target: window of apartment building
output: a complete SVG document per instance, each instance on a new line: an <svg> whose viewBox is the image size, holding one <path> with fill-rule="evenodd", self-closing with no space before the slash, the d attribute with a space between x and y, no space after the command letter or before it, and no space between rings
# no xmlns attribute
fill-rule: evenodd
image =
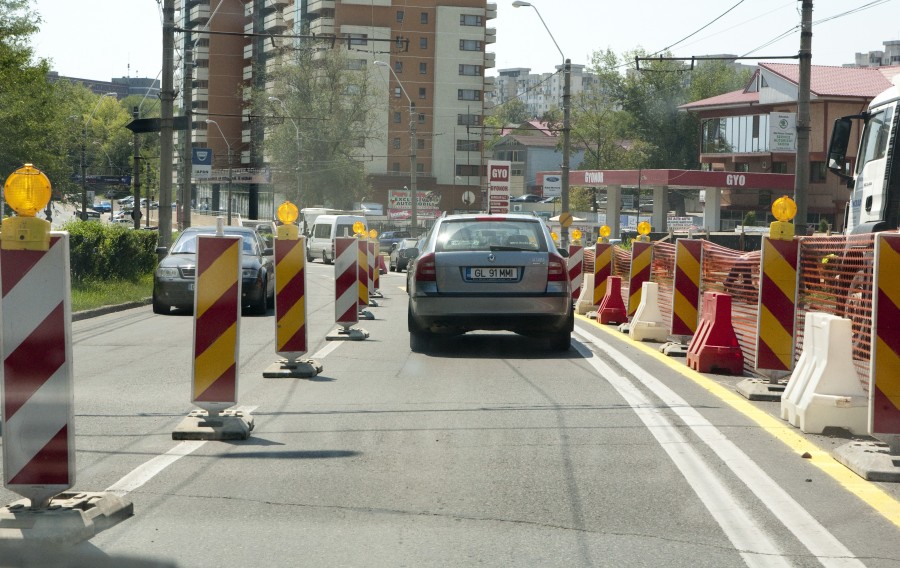
<svg viewBox="0 0 900 568"><path fill-rule="evenodd" d="M478 165L456 165L456 176L464 176L468 177L473 176L479 176L479 169Z"/></svg>
<svg viewBox="0 0 900 568"><path fill-rule="evenodd" d="M476 140L456 140L456 150L469 152L470 151L480 151L481 147L480 141Z"/></svg>
<svg viewBox="0 0 900 568"><path fill-rule="evenodd" d="M428 24L429 20L429 16L428 12L421 12L420 17L420 23L423 24Z"/></svg>
<svg viewBox="0 0 900 568"><path fill-rule="evenodd" d="M463 51L481 51L482 47L482 42L478 40L460 39L459 44L459 49Z"/></svg>
<svg viewBox="0 0 900 568"><path fill-rule="evenodd" d="M788 166L787 162L772 162L772 173L783 174L788 174Z"/></svg>
<svg viewBox="0 0 900 568"><path fill-rule="evenodd" d="M425 75L423 74L427 74L427 63L425 62L420 62L419 65L419 73Z"/></svg>
<svg viewBox="0 0 900 568"><path fill-rule="evenodd" d="M400 149L400 139L399 137L395 137L392 141L392 145L394 149Z"/></svg>
<svg viewBox="0 0 900 568"><path fill-rule="evenodd" d="M419 43L420 49L424 50L428 49L428 41L427 37L424 37L420 38Z"/></svg>
<svg viewBox="0 0 900 568"><path fill-rule="evenodd" d="M401 97L402 93L402 91L401 87L395 87L394 90L394 97L397 98Z"/></svg>
<svg viewBox="0 0 900 568"><path fill-rule="evenodd" d="M422 138L417 138L417 149L421 150L425 149L425 140Z"/></svg>
<svg viewBox="0 0 900 568"><path fill-rule="evenodd" d="M460 26L482 26L483 22L483 17L479 15L461 14L460 17Z"/></svg>
<svg viewBox="0 0 900 568"><path fill-rule="evenodd" d="M399 9L396 13L396 20L398 23L402 23L404 19L404 11Z"/></svg>
<svg viewBox="0 0 900 568"><path fill-rule="evenodd" d="M403 65L402 61L395 61L394 66L394 70L397 74L402 73L403 69Z"/></svg>
<svg viewBox="0 0 900 568"><path fill-rule="evenodd" d="M458 100L473 101L477 101L481 100L481 91L474 89L458 89Z"/></svg>
<svg viewBox="0 0 900 568"><path fill-rule="evenodd" d="M825 183L827 176L827 168L825 162L813 161L815 162L810 162L810 183Z"/></svg>
<svg viewBox="0 0 900 568"><path fill-rule="evenodd" d="M351 33L349 36L349 44L352 46L363 46L367 45L367 34L355 34Z"/></svg>
<svg viewBox="0 0 900 568"><path fill-rule="evenodd" d="M418 162L416 167L417 173L424 173L425 170L424 169L425 164L420 162Z"/></svg>
<svg viewBox="0 0 900 568"><path fill-rule="evenodd" d="M464 76L482 76L482 66L477 65L465 64L459 64L459 75Z"/></svg>
<svg viewBox="0 0 900 568"><path fill-rule="evenodd" d="M398 173L400 170L400 166L399 162L393 162L392 165L392 170L394 173Z"/></svg>
<svg viewBox="0 0 900 568"><path fill-rule="evenodd" d="M424 124L426 119L426 117L424 113L419 113L418 116L418 123L420 124Z"/></svg>
<svg viewBox="0 0 900 568"><path fill-rule="evenodd" d="M423 87L419 87L419 98L421 99L425 99L427 95L427 88Z"/></svg>
<svg viewBox="0 0 900 568"><path fill-rule="evenodd" d="M473 114L458 114L457 125L470 126L476 126L482 124L482 116Z"/></svg>
<svg viewBox="0 0 900 568"><path fill-rule="evenodd" d="M396 123L401 123L402 118L401 117L401 112L397 111L393 113L393 122Z"/></svg>
<svg viewBox="0 0 900 568"><path fill-rule="evenodd" d="M365 68L367 63L365 59L347 59L347 68L351 70L361 70Z"/></svg>

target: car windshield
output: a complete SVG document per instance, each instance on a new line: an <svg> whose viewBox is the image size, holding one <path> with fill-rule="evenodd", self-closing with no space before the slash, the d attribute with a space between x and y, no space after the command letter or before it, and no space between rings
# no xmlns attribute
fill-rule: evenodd
<svg viewBox="0 0 900 568"><path fill-rule="evenodd" d="M196 243L198 235L212 235L215 233L211 231L209 232L195 232L183 233L172 247L171 254L196 254L197 250L197 245ZM230 236L237 235L242 236L243 246L243 252L247 254L258 255L256 243L253 234L245 233L230 232L226 230L225 234Z"/></svg>
<svg viewBox="0 0 900 568"><path fill-rule="evenodd" d="M516 221L499 218L497 219L470 219L441 223L435 247L435 251L508 250L547 251L542 229L541 223L528 221Z"/></svg>

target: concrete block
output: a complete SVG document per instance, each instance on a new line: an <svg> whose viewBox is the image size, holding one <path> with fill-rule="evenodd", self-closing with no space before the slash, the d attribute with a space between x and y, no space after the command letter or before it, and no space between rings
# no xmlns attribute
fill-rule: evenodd
<svg viewBox="0 0 900 568"><path fill-rule="evenodd" d="M369 332L361 328L355 328L351 327L347 328L342 327L335 330L328 334L325 339L328 341L359 341L367 339L369 336Z"/></svg>
<svg viewBox="0 0 900 568"><path fill-rule="evenodd" d="M887 444L873 441L854 441L834 449L833 457L838 461L868 481L882 482L900 482L900 455L893 453Z"/></svg>
<svg viewBox="0 0 900 568"><path fill-rule="evenodd" d="M59 546L73 546L90 539L98 533L115 525L133 515L133 504L120 496L104 492L64 492L51 499L49 506L44 509L31 509L29 499L20 500L0 509L0 542L19 541L37 542L44 545Z"/></svg>
<svg viewBox="0 0 900 568"><path fill-rule="evenodd" d="M249 438L250 434L254 427L254 420L252 416L239 410L226 410L217 415L210 416L206 410L197 409L191 412L176 428L172 434L173 440L241 440Z"/></svg>
<svg viewBox="0 0 900 568"><path fill-rule="evenodd" d="M371 312L367 310L360 310L358 313L358 319L361 320L374 320L375 318L374 314Z"/></svg>
<svg viewBox="0 0 900 568"><path fill-rule="evenodd" d="M289 361L286 359L281 359L271 365L263 371L263 378L311 378L316 376L323 371L323 367L321 363L312 359Z"/></svg>
<svg viewBox="0 0 900 568"><path fill-rule="evenodd" d="M640 303L630 323L629 336L635 341L648 341L665 342L668 336L668 328L665 324L658 303L658 284L654 282L643 282L642 286Z"/></svg>
<svg viewBox="0 0 900 568"><path fill-rule="evenodd" d="M577 299L575 308L578 315L585 315L592 311L596 311L596 307L593 303L594 285L594 273L588 273L583 276L583 281L578 299Z"/></svg>

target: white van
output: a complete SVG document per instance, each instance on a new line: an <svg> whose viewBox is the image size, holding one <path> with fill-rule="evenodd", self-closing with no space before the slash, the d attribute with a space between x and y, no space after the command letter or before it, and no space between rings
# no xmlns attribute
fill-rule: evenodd
<svg viewBox="0 0 900 568"><path fill-rule="evenodd" d="M357 222L362 222L367 233L368 227L365 217L361 215L331 215L325 214L316 217L309 234L307 245L307 260L311 262L315 259L320 259L326 264L332 263L335 257L334 238L337 237L354 235L353 225Z"/></svg>

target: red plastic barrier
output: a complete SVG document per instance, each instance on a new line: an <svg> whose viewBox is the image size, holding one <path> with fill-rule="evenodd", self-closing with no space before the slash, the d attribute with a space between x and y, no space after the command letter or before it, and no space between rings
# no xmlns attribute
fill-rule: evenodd
<svg viewBox="0 0 900 568"><path fill-rule="evenodd" d="M628 321L627 314L621 292L621 286L622 278L618 276L610 276L607 280L606 292L597 312L597 321L602 324L617 323L625 323Z"/></svg>
<svg viewBox="0 0 900 568"><path fill-rule="evenodd" d="M719 292L705 292L703 296L703 309L699 328L688 346L687 363L689 367L699 372L708 373L714 370L725 371L737 375L743 374L743 354L731 321L731 295Z"/></svg>

